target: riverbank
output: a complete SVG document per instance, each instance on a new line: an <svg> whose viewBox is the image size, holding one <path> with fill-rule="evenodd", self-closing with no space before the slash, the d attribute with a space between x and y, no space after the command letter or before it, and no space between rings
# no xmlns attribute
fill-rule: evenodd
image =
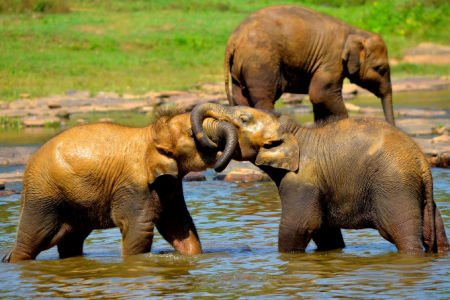
<svg viewBox="0 0 450 300"><path fill-rule="evenodd" d="M0 101L10 101L18 99L20 94L28 94L33 98L53 94L62 94L68 89L87 90L94 96L101 91L120 93L143 94L150 90L159 92L166 90L188 90L198 82L215 82L223 79L224 49L229 36L242 20L255 11L267 6L288 4L301 5L330 15L359 28L379 33L387 44L391 61L391 75L396 78L412 76L449 76L450 65L432 55L438 46L434 45L429 49L410 50L425 42L443 45L450 45L447 16L450 15L450 5L444 1L406 0L381 1L347 0L320 1L270 0L265 1L237 0L220 1L212 0L181 1L177 0L133 1L114 0L110 1L50 0L41 3L67 3L66 10L47 12L44 5L33 6L27 11L23 6L37 1L19 1L0 3L0 30L2 59L0 63ZM440 61L445 64L434 64Z"/></svg>

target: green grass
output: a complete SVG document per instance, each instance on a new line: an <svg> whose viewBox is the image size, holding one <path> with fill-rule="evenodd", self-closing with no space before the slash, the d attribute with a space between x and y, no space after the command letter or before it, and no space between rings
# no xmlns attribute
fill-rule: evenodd
<svg viewBox="0 0 450 300"><path fill-rule="evenodd" d="M225 45L230 34L239 23L253 11L268 6L282 4L299 4L332 15L358 27L380 33L388 45L390 58L401 58L405 49L426 41L450 45L448 30L450 22L450 4L445 0L400 0L384 1L342 0L320 1L231 0L227 1L205 0L180 1L164 0L110 0L71 1L57 0L3 0L0 5L0 99L5 100L17 99L21 93L29 93L31 97L52 94L60 94L69 89L89 90L94 94L99 91L112 91L120 93L142 93L152 90L188 89L198 82L223 80L223 57ZM404 65L393 66L393 76L422 75L450 75L449 67ZM70 13L52 13L64 8L70 2ZM55 1L59 6L52 5Z"/></svg>

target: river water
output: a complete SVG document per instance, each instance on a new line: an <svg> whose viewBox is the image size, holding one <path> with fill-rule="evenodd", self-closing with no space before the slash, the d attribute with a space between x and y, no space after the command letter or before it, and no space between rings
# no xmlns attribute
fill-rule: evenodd
<svg viewBox="0 0 450 300"><path fill-rule="evenodd" d="M144 299L227 298L263 299L272 298L363 298L375 299L390 298L437 299L450 297L450 254L427 254L416 256L397 253L396 248L371 229L342 231L347 248L330 251L316 251L312 241L304 254L282 254L277 251L277 238L281 207L276 187L273 183L233 183L212 181L213 171L205 171L208 181L183 183L187 204L198 230L205 254L190 256L180 255L156 232L151 253L126 257L121 257L121 236L118 228L93 232L86 241L84 251L86 256L59 260L56 248L42 252L36 261L27 261L14 264L0 264L0 299L21 299L33 297L59 299L65 298L86 299L140 298ZM20 212L20 195L0 197L0 256L6 254L14 241ZM433 172L436 202L442 213L448 236L450 236L450 170L433 168ZM40 139L29 140L28 144L40 145L48 136ZM23 144L13 142L17 137L3 140L4 145ZM9 186L20 190L22 185Z"/></svg>

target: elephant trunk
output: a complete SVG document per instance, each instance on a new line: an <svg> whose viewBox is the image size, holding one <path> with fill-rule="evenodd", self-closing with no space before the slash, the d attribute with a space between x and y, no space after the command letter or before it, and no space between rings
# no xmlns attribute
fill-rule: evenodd
<svg viewBox="0 0 450 300"><path fill-rule="evenodd" d="M232 124L222 121L218 121L212 118L207 118L203 123L203 127L207 137L215 143L215 144L220 145L223 140L224 146L223 154L219 158L214 167L216 172L220 172L224 170L230 161L235 152L237 146L238 140L238 134L236 128Z"/></svg>
<svg viewBox="0 0 450 300"><path fill-rule="evenodd" d="M394 114L393 110L392 99L392 93L390 93L387 95L382 97L381 99L384 112L385 116L387 122L394 126L395 126Z"/></svg>
<svg viewBox="0 0 450 300"><path fill-rule="evenodd" d="M392 100L392 89L389 71L386 75L385 80L382 84L380 90L382 105L385 116L387 122L394 126L395 126L394 114Z"/></svg>
<svg viewBox="0 0 450 300"><path fill-rule="evenodd" d="M208 117L214 118L219 121L224 120L224 116L230 113L230 108L218 105L218 104L205 103L198 105L192 110L191 115L191 123L192 127L195 137L203 147L211 149L217 149L218 144L210 140L204 131L203 126L203 120Z"/></svg>

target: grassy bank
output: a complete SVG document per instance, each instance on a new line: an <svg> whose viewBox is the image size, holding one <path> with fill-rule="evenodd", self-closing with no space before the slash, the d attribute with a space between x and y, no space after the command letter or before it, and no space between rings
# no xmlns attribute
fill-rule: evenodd
<svg viewBox="0 0 450 300"><path fill-rule="evenodd" d="M280 4L292 4L303 5L334 16L358 27L380 33L387 44L391 58L401 58L405 49L426 41L450 45L448 30L450 22L450 6L446 0L419 0L365 1L361 0L277 1L272 0L258 1L253 0L205 1L138 0L130 1L105 0L89 1L76 0L72 1L55 0L59 6L51 6L52 0L4 0L0 6L0 100L18 99L19 94L27 93L33 96L61 93L68 89L90 90L93 94L100 90L107 91L141 93L151 90L186 89L201 81L221 81L223 77L223 52L229 35L244 18L259 8ZM403 65L393 66L393 76L418 75L450 75L450 67Z"/></svg>

